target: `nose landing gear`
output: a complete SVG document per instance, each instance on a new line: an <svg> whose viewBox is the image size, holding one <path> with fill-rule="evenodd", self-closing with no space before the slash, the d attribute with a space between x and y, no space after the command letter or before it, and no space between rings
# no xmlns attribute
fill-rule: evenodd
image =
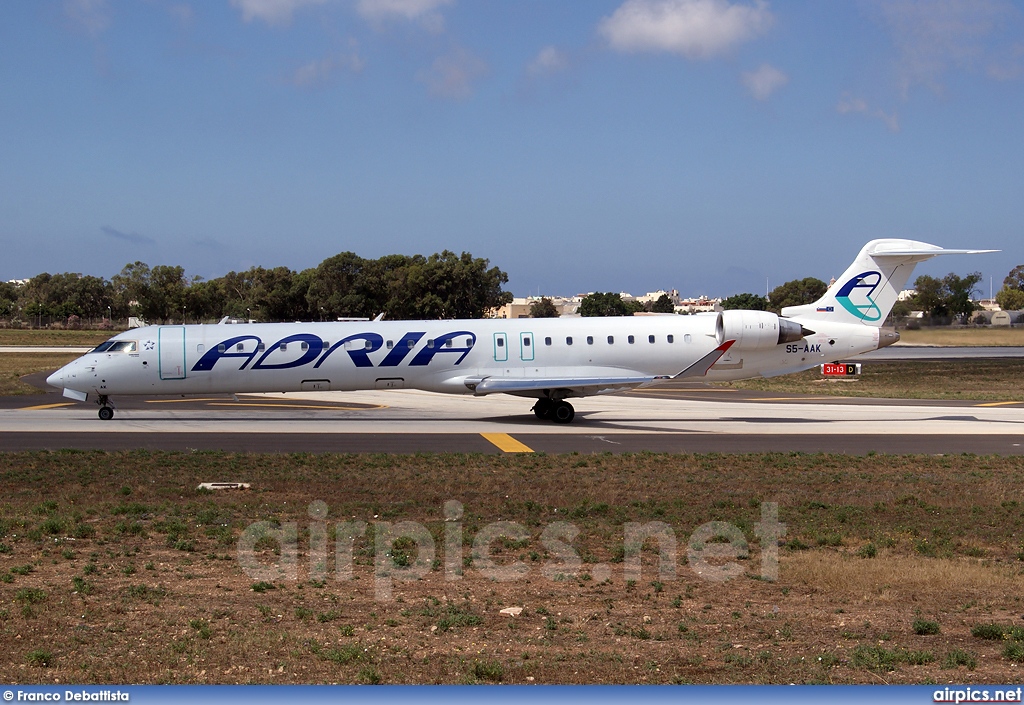
<svg viewBox="0 0 1024 705"><path fill-rule="evenodd" d="M102 420L107 421L111 420L114 416L114 409L110 403L107 395L101 395L97 398L97 402L100 406L98 413L98 417Z"/></svg>

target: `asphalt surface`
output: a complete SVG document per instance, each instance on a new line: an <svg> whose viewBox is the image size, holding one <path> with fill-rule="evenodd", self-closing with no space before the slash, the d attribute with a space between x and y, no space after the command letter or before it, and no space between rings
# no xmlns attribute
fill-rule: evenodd
<svg viewBox="0 0 1024 705"><path fill-rule="evenodd" d="M1024 403L963 402L810 397L718 388L689 382L619 395L575 400L577 419L563 427L536 419L530 411L531 401L502 395L480 398L454 397L412 391L286 395L213 395L195 398L129 397L115 398L116 414L112 421L99 421L94 404L72 402L54 391L40 395L0 398L0 448L7 451L74 449L119 450L142 449L176 451L395 453L440 452L493 453L516 452L677 452L700 453L783 452L974 454L1024 455ZM25 379L44 387L46 372Z"/></svg>

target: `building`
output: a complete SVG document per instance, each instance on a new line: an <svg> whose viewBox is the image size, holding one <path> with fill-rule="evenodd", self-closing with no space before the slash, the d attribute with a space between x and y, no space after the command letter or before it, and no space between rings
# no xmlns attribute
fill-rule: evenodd
<svg viewBox="0 0 1024 705"><path fill-rule="evenodd" d="M547 298L551 300L561 316L572 316L577 315L582 296L569 297L551 296L543 297L539 296L515 297L512 302L490 312L488 317L509 319L514 318L530 318L530 307L543 298Z"/></svg>

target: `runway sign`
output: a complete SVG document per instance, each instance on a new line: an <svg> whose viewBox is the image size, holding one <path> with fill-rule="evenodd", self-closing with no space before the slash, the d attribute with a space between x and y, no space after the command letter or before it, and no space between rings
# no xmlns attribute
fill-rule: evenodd
<svg viewBox="0 0 1024 705"><path fill-rule="evenodd" d="M855 376L861 374L861 364L857 363L826 363L821 366L823 376L828 377L838 377Z"/></svg>

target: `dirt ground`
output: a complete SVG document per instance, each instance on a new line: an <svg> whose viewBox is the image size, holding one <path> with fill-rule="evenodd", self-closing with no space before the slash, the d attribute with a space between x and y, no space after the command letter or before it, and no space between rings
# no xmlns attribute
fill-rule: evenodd
<svg viewBox="0 0 1024 705"><path fill-rule="evenodd" d="M0 680L30 683L1015 683L1024 667L1024 524L1021 517L1022 461L1014 458L791 455L729 456L343 456L64 452L0 454L0 630L6 647L0 655ZM775 502L786 533L768 542L760 528ZM245 480L247 490L196 491L203 480ZM628 538L639 523L662 530L661 541ZM488 567L521 567L510 580L487 574ZM737 568L732 580L711 580L728 564ZM389 598L380 579L386 568L394 572ZM770 576L772 551L779 553L777 580ZM419 580L400 580L402 570L422 573ZM658 552L677 544L664 566ZM717 537L696 531L711 522Z"/></svg>

